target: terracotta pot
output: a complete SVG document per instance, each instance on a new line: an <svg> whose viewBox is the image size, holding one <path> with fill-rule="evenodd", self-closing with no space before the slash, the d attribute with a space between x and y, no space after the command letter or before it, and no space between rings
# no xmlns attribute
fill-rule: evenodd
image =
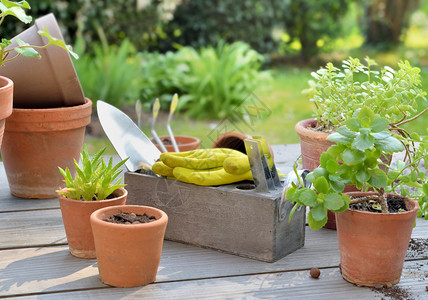
<svg viewBox="0 0 428 300"><path fill-rule="evenodd" d="M106 284L117 287L132 287L144 285L151 283L155 281L161 255L163 245L163 241L168 219L167 215L162 211L152 207L132 205L105 208L98 210L91 215L91 222L95 243L100 280ZM149 216L154 216L157 220L149 223L141 224L114 224L102 220L120 212L134 213L143 215L145 213Z"/></svg>
<svg viewBox="0 0 428 300"><path fill-rule="evenodd" d="M24 198L57 198L56 190L64 185L62 176L58 170L58 166L64 168L69 167L74 175L74 159L78 160L83 146L86 125L90 123L92 103L88 98L86 104L77 106L47 109L22 109L14 108L12 114L8 119L6 123L1 152L8 180L11 193L16 196Z"/></svg>
<svg viewBox="0 0 428 300"><path fill-rule="evenodd" d="M227 148L237 150L241 152L246 154L245 144L244 141L246 139L250 139L253 137L250 135L244 134L239 132L231 131L221 135L216 139L212 146L212 148ZM268 143L267 145L268 147L272 156L273 157L275 156L274 155L272 147Z"/></svg>
<svg viewBox="0 0 428 300"><path fill-rule="evenodd" d="M52 45L44 49L38 51L43 59L20 57L7 63L0 68L0 74L9 78L13 81L15 86L14 93L14 107L23 108L47 108L79 105L85 103L84 95L69 53L63 49ZM7 48L11 48L17 45L15 39L18 38L32 45L41 46L47 44L48 39L36 33L45 27L54 38L64 40L59 27L53 14L49 14L40 18L36 19L34 25L16 36L12 41L12 45ZM15 56L16 52L12 51L10 55Z"/></svg>
<svg viewBox="0 0 428 300"><path fill-rule="evenodd" d="M348 281L361 286L374 286L378 284L385 286L389 286L399 282L408 246L419 205L416 201L402 197L408 210L406 212L386 214L350 210L340 213L336 213L337 228L340 256L340 265L343 278ZM367 195L371 193L352 192L347 194L351 196Z"/></svg>
<svg viewBox="0 0 428 300"><path fill-rule="evenodd" d="M8 78L0 76L0 148L1 148L4 131L6 118L7 119L12 113L13 101L13 81Z"/></svg>
<svg viewBox="0 0 428 300"><path fill-rule="evenodd" d="M90 221L90 217L93 212L99 209L112 206L125 205L128 192L123 188L121 188L112 193L117 198L97 201L84 201L69 199L62 195L58 195L63 221L69 247L70 253L74 256L81 258L96 258L95 245Z"/></svg>
<svg viewBox="0 0 428 300"><path fill-rule="evenodd" d="M175 136L175 139L180 152L193 150L198 149L199 149L200 145L200 141L198 138L189 136ZM172 144L166 144L168 145L163 144L168 152L175 152L175 150ZM159 136L160 140L163 141L165 140L170 141L170 137L168 136ZM161 149L153 138L151 138L152 141L159 150L162 151Z"/></svg>
<svg viewBox="0 0 428 300"><path fill-rule="evenodd" d="M307 119L301 121L296 124L295 129L300 138L300 142L302 159L302 163L303 169L307 169L312 171L319 166L319 159L322 153L326 151L330 146L336 144L327 140L327 138L330 134L329 133L319 132L309 129L310 128L315 128L317 123L316 119Z"/></svg>

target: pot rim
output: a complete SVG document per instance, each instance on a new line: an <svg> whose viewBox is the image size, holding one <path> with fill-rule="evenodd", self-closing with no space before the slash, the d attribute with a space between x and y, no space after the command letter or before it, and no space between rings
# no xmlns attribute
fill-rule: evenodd
<svg viewBox="0 0 428 300"><path fill-rule="evenodd" d="M119 228L125 228L129 227L136 228L147 228L156 227L168 221L168 217L165 212L157 208L151 206L135 205L116 205L102 208L95 211L91 214L90 219L91 223L96 223L97 225L101 225ZM132 224L120 224L107 222L102 220L104 218L113 214L117 212L133 212L137 214L141 214L146 213L147 209L153 211L159 214L160 218L148 223Z"/></svg>
<svg viewBox="0 0 428 300"><path fill-rule="evenodd" d="M386 195L392 195L403 199L403 201L407 202L414 205L412 209L403 212L391 213L379 213L363 211L347 209L345 212L359 213L362 214L369 214L379 216L390 216L403 215L412 214L419 209L419 203L415 200L398 194L390 193L386 193ZM375 192L362 192L356 191L354 192L350 192L344 193L349 196L358 195L372 195L377 193ZM407 204L406 207L407 209Z"/></svg>
<svg viewBox="0 0 428 300"><path fill-rule="evenodd" d="M305 119L298 122L295 126L295 131L301 136L306 136L311 135L309 136L314 136L319 139L326 139L331 133L324 132L320 131L316 131L308 129L309 126L317 124L317 120L313 118L308 118L310 119Z"/></svg>

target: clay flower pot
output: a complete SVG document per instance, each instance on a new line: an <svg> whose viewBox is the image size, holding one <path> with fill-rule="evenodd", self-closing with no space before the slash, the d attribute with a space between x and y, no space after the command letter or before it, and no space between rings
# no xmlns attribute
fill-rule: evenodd
<svg viewBox="0 0 428 300"><path fill-rule="evenodd" d="M6 123L1 152L8 180L11 193L16 196L24 198L57 198L56 190L60 187L64 187L63 178L58 170L58 166L64 169L68 167L75 173L73 159L78 160L84 143L85 128L90 122L92 103L88 98L85 104L76 106L46 109L22 109L14 108L12 114L8 119Z"/></svg>
<svg viewBox="0 0 428 300"><path fill-rule="evenodd" d="M12 114L13 100L13 81L8 78L0 76L0 148L1 148L6 119Z"/></svg>
<svg viewBox="0 0 428 300"><path fill-rule="evenodd" d="M417 202L413 200L399 196L396 197L402 197L408 210L405 212L386 214L349 210L340 213L336 213L337 229L340 255L340 265L343 278L348 281L361 286L374 286L379 284L385 286L390 286L399 282L401 275L406 253L419 206ZM352 192L347 195L358 196L367 195L370 193Z"/></svg>
<svg viewBox="0 0 428 300"><path fill-rule="evenodd" d="M90 217L93 212L99 209L111 206L120 205L125 205L128 192L123 188L121 188L112 193L116 198L96 201L83 201L70 199L58 194L63 221L69 247L70 253L74 256L82 258L96 258L95 245L90 221Z"/></svg>
<svg viewBox="0 0 428 300"><path fill-rule="evenodd" d="M327 140L327 137L331 134L323 132L317 132L308 128L315 128L317 123L316 119L307 119L301 121L296 124L295 129L300 138L300 142L302 159L302 165L303 169L307 169L310 171L312 171L319 166L319 159L322 153L326 151L330 146L336 143Z"/></svg>
<svg viewBox="0 0 428 300"><path fill-rule="evenodd" d="M194 149L199 149L200 145L200 141L198 138L189 136L174 136L178 147L180 152L187 151L196 150ZM175 150L171 142L171 140L169 136L160 136L159 139L164 142L164 146L168 152L175 152ZM151 140L160 151L162 151L161 149L153 138Z"/></svg>
<svg viewBox="0 0 428 300"><path fill-rule="evenodd" d="M106 284L117 287L132 287L144 285L151 283L155 281L161 255L163 245L163 241L168 219L167 215L162 211L153 207L131 205L104 208L98 210L91 215L91 222L95 243L100 280ZM143 215L154 216L157 221L141 224L113 224L102 220L120 212L133 213Z"/></svg>
<svg viewBox="0 0 428 300"><path fill-rule="evenodd" d="M237 150L245 154L246 154L246 152L244 140L247 139L251 139L252 137L253 136L234 131L230 131L223 134L218 137L214 142L212 146L212 148L227 148ZM272 156L273 157L275 156L274 155L272 147L268 143L267 145Z"/></svg>
<svg viewBox="0 0 428 300"><path fill-rule="evenodd" d="M13 81L15 86L14 93L14 107L23 108L47 108L79 105L85 103L84 95L72 61L68 52L61 48L56 46L50 46L46 48L38 51L43 59L20 57L7 63L0 68L0 74L9 78ZM18 38L32 45L41 46L47 44L48 39L36 33L45 27L54 38L64 40L59 27L53 14L49 14L35 20L34 25L18 35L12 40L12 44L9 48L17 45L15 39ZM16 52L12 51L11 55L15 56Z"/></svg>

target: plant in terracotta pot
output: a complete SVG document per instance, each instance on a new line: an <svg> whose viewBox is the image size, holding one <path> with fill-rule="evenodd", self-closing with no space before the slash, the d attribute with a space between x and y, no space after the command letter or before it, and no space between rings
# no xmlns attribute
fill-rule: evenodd
<svg viewBox="0 0 428 300"><path fill-rule="evenodd" d="M85 145L80 157L82 166L79 166L76 160L74 162L77 175L73 178L69 168L63 169L59 167L60 172L63 176L66 187L57 191L64 225L71 254L77 257L86 258L96 258L94 242L90 222L90 216L95 210L109 206L122 205L126 204L127 191L123 188L126 184L121 184L122 178L117 179L122 170L119 168L124 164L126 160L121 161L114 166L112 156L107 164L102 156L106 148L99 150L91 159Z"/></svg>
<svg viewBox="0 0 428 300"><path fill-rule="evenodd" d="M313 229L320 229L327 221L327 212L331 211L336 213L341 269L343 278L358 285L369 286L383 285L388 287L399 282L408 245L417 214L427 217L428 185L424 169L426 165L425 159L428 155L428 138L406 132L405 136L394 133L402 131L399 127L390 125L388 120L375 113L367 105L356 111L337 131L329 136L328 140L336 143L320 156L320 166L307 175L305 179L312 183L314 189L306 188L299 189L294 183L286 192L287 199L294 203L293 211L301 205L313 207L308 214L308 224ZM381 159L403 150L405 154L404 160L399 160L394 165L386 163ZM354 185L360 192L343 193L345 185Z"/></svg>
<svg viewBox="0 0 428 300"><path fill-rule="evenodd" d="M6 104L0 99L0 117L9 116L7 122L0 121L0 128L4 131L1 151L11 193L16 196L24 198L52 198L56 196L55 190L62 184L60 175L57 171L57 166L73 168L73 159L78 157L82 148L86 126L90 121L92 106L90 99L85 99L69 55L77 57L63 40L54 16L51 14L36 20L34 25L11 40L3 38L0 44L0 74L13 80L13 87L8 83L10 93L14 90L13 96L8 93ZM30 9L28 2L24 1L15 2L4 0L0 1L0 23L10 14L25 23L31 22L32 18L26 15L25 9ZM56 37L51 36L50 32L54 33Z"/></svg>
<svg viewBox="0 0 428 300"><path fill-rule="evenodd" d="M416 118L427 110L426 92L421 89L420 69L412 67L408 61L400 61L396 70L386 66L379 68L374 60L366 57L364 65L359 59L350 57L342 62L342 68L337 68L331 62L311 75L315 78L309 81L310 86L305 92L310 96L310 100L315 106L314 114L315 118L301 121L296 125L295 130L300 135L300 140L303 168L311 171L318 167L320 155L335 143L326 138L352 117L354 112L365 106L370 106L374 113L382 115L391 126L402 125ZM326 227L335 229L334 215L331 215Z"/></svg>
<svg viewBox="0 0 428 300"><path fill-rule="evenodd" d="M9 39L1 38L0 47L0 67L3 67L7 63L16 59L20 56L29 57L35 57L40 58L40 55L36 49L42 49L52 45L56 45L68 51L73 55L76 55L65 44L62 40L57 40L51 36L47 30L40 31L40 34L48 38L49 42L42 47L32 46L25 42L17 38L17 45L13 47L9 47L12 43ZM8 78L0 75L0 146L1 148L3 134L5 125L5 119L12 114L13 100L13 82ZM15 2L3 0L0 3L0 24L4 21L5 17L9 15L17 18L21 21L25 23L31 22L32 18L26 15L24 9L26 8L30 8L29 4L25 1ZM10 53L15 50L16 56Z"/></svg>
<svg viewBox="0 0 428 300"><path fill-rule="evenodd" d="M90 217L95 244L100 280L106 284L118 287L132 287L144 285L151 283L155 281L162 251L164 236L168 220L166 213L158 209L152 207L133 205L123 205L103 208L96 211Z"/></svg>

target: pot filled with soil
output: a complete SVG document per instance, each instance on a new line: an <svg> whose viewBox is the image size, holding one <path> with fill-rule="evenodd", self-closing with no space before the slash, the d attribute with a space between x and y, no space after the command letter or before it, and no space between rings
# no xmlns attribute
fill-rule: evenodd
<svg viewBox="0 0 428 300"><path fill-rule="evenodd" d="M414 223L419 206L416 201L393 194L387 194L389 213L381 213L371 202L364 202L356 204L352 204L348 210L336 214L337 230L340 255L340 265L343 279L361 286L391 286L399 282ZM376 194L372 193L350 192L348 196L353 197Z"/></svg>
<svg viewBox="0 0 428 300"><path fill-rule="evenodd" d="M162 251L164 236L168 220L168 216L162 211L153 207L133 205L123 205L119 206L108 207L95 211L90 218L94 239L100 279L103 283L117 287L132 287L146 285L155 281Z"/></svg>

